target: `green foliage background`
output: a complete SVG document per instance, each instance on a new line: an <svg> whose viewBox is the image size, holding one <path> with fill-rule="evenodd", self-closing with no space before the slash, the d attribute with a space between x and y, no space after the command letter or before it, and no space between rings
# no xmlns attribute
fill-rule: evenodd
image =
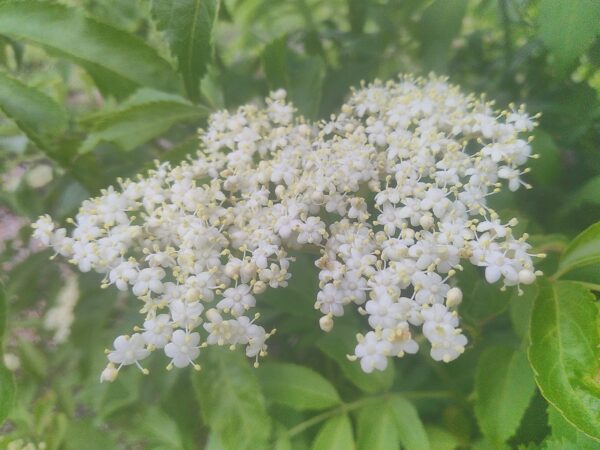
<svg viewBox="0 0 600 450"><path fill-rule="evenodd" d="M299 255L289 289L263 295L261 311L267 327L278 326L266 361L255 370L241 354L213 349L202 352L202 372L186 370L167 372L156 358L148 378L135 370L125 370L114 384L99 384L99 373L105 362L103 350L120 330L130 329L137 317L136 304L112 290L100 290L97 275L79 276L80 296L69 341L57 345L43 325L43 313L54 304L64 282L62 265L48 262L49 253L22 253L31 233L27 225L0 246L3 288L0 297L0 334L5 352L21 362L16 371L0 366L0 449L182 449L367 449L600 449L600 323L596 293L600 290L600 222L600 174L600 2L593 0L131 0L0 1L0 145L2 232L18 217L33 219L46 212L61 220L73 214L80 202L121 177L132 176L151 166L153 160L178 162L197 148L195 132L211 111L255 101L274 88L285 87L301 113L312 119L328 117L361 80L390 79L399 73L444 74L467 91L486 94L504 108L511 102L526 103L530 113L543 113L532 145L541 158L532 163L532 191L499 194L493 205L506 216L519 216L537 250L549 253L540 267L547 275L521 297L485 284L475 269L461 274L465 300L460 310L471 344L464 356L449 364L433 363L425 353L402 359L381 373L367 375L346 359L361 319L348 314L327 336L319 330L313 306L317 283L311 256Z"/></svg>

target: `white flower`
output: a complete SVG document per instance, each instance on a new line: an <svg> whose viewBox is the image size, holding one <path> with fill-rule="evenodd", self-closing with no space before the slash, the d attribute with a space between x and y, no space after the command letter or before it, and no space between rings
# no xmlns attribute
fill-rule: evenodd
<svg viewBox="0 0 600 450"><path fill-rule="evenodd" d="M190 333L180 330L176 330L173 334L170 342L164 347L164 351L167 357L171 358L171 364L179 368L185 367L191 364L197 366L193 361L199 356L200 352L199 346L200 336L198 332Z"/></svg>
<svg viewBox="0 0 600 450"><path fill-rule="evenodd" d="M146 348L146 344L141 334L136 333L131 336L123 335L116 338L113 343L114 349L108 353L108 359L111 363L119 365L119 366L135 364L139 366L139 361L145 359L151 352Z"/></svg>
<svg viewBox="0 0 600 450"><path fill-rule="evenodd" d="M163 284L161 280L165 277L165 273L163 269L156 267L151 268L146 268L141 270L135 279L135 282L132 289L133 293L138 296L144 295L150 291L156 293L162 293L164 289Z"/></svg>
<svg viewBox="0 0 600 450"><path fill-rule="evenodd" d="M110 283L115 285L119 290L124 291L128 290L130 284L132 284L136 282L138 275L137 267L137 263L130 261L123 261L116 267L109 272L109 277ZM142 286L139 287L142 289Z"/></svg>
<svg viewBox="0 0 600 450"><path fill-rule="evenodd" d="M392 345L389 340L380 340L374 331L369 331L365 336L360 338L355 350L355 354L360 360L361 367L364 372L369 373L376 369L382 371L387 367L388 362L387 358L391 353L392 349Z"/></svg>
<svg viewBox="0 0 600 450"><path fill-rule="evenodd" d="M157 348L163 348L169 341L173 332L171 319L168 314L160 314L154 318L146 320L143 325L144 331L142 335L147 345L153 346Z"/></svg>
<svg viewBox="0 0 600 450"><path fill-rule="evenodd" d="M425 304L442 303L450 287L449 285L445 284L441 276L434 272L417 272L412 277L415 287L416 292L415 299L420 304Z"/></svg>
<svg viewBox="0 0 600 450"><path fill-rule="evenodd" d="M217 308L229 312L234 316L237 317L243 314L249 309L255 306L256 302L255 298L250 292L251 289L249 285L241 284L236 287L225 290L223 294L223 299L217 304Z"/></svg>
<svg viewBox="0 0 600 450"><path fill-rule="evenodd" d="M327 332L346 307L356 307L372 330L361 337L355 352L366 372L385 369L388 357L399 357L418 351L415 337L419 332L432 343L431 357L448 362L463 352L467 341L458 327L460 318L456 309L463 296L453 277L467 263L483 268L487 282L501 282L503 287L534 283L537 276L526 237L514 236L515 219L504 224L488 205L488 198L503 188L514 190L524 187L531 147L526 135L537 124L522 108L496 112L485 99L463 94L443 78L406 76L395 82L376 82L353 91L339 113L321 124L293 118L295 110L282 90L271 93L262 107L253 104L211 114L205 129L199 130L200 152L179 165L159 164L144 177L122 181L83 203L68 229L56 227L47 215L35 223L34 236L82 270L103 274L103 287L114 284L118 290L131 291L142 304L142 334L118 338L101 379L114 380L121 365L137 363L153 349L163 347L174 367L188 365L196 358L200 340L206 345L244 346L247 356L255 359L266 354L269 332L248 318L266 290L286 287L292 274L290 251L321 251L316 259L319 287L314 306L323 314L318 325Z"/></svg>
<svg viewBox="0 0 600 450"><path fill-rule="evenodd" d="M317 296L317 301L314 306L319 309L324 314L330 314L334 316L342 316L344 313L343 305L345 304L344 299L343 292L330 283L324 286Z"/></svg>
<svg viewBox="0 0 600 450"><path fill-rule="evenodd" d="M205 307L199 302L188 302L180 300L175 300L169 304L169 307L173 323L180 327L192 329L199 325L202 321L201 315Z"/></svg>
<svg viewBox="0 0 600 450"><path fill-rule="evenodd" d="M308 217L305 222L298 225L299 233L297 238L297 242L301 244L319 244L321 241L325 232L325 224L317 217Z"/></svg>

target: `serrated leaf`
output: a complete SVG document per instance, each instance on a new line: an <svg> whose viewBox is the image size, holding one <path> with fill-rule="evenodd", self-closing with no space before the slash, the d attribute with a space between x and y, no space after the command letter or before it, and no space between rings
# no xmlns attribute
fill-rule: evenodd
<svg viewBox="0 0 600 450"><path fill-rule="evenodd" d="M357 419L357 450L383 450L398 449L400 446L400 442L395 418L388 402L381 402L383 403L366 406L359 411Z"/></svg>
<svg viewBox="0 0 600 450"><path fill-rule="evenodd" d="M539 26L539 35L554 57L556 66L562 71L566 71L591 45L600 33L600 28L598 24L600 20L600 2L593 0L571 0L567 1L557 0L540 0L538 20Z"/></svg>
<svg viewBox="0 0 600 450"><path fill-rule="evenodd" d="M599 448L598 442L590 438L586 435L578 430L564 419L562 415L552 405L548 405L548 423L552 430L552 438L558 440L563 440L568 442L575 446L575 448L582 450L595 450Z"/></svg>
<svg viewBox="0 0 600 450"><path fill-rule="evenodd" d="M397 428L400 441L405 450L427 450L431 447L423 424L414 405L400 395L393 395L389 401L389 405L393 414Z"/></svg>
<svg viewBox="0 0 600 450"><path fill-rule="evenodd" d="M340 414L327 420L320 429L316 436L312 446L312 450L352 450L355 448L354 443L352 424L347 414Z"/></svg>
<svg viewBox="0 0 600 450"><path fill-rule="evenodd" d="M193 105L181 97L150 90L143 89L115 110L101 115L95 115L93 119L94 127L79 150L83 153L93 150L100 142L110 142L115 144L125 151L131 150L142 144L163 134L176 124L180 123L197 121L208 114L206 109Z"/></svg>
<svg viewBox="0 0 600 450"><path fill-rule="evenodd" d="M316 410L325 409L339 404L341 400L333 385L316 371L296 364L267 362L261 365L257 372L258 378L262 386L268 401L288 406L297 410Z"/></svg>
<svg viewBox="0 0 600 450"><path fill-rule="evenodd" d="M34 88L28 86L18 80L0 72L0 108L9 118L13 119L22 131L43 150L47 150L51 148L56 136L66 128L68 119L65 110L51 98Z"/></svg>
<svg viewBox="0 0 600 450"><path fill-rule="evenodd" d="M225 448L239 450L250 449L264 449L270 434L270 420L266 412L265 401L259 385L256 379L256 373L246 358L238 352L232 352L222 348L212 348L204 351L202 356L203 367L200 372L191 374L193 385L197 400L200 406L203 419L213 432L218 435Z"/></svg>
<svg viewBox="0 0 600 450"><path fill-rule="evenodd" d="M421 42L421 49L422 59L426 69L443 72L445 70L450 57L450 50L452 41L460 32L467 5L467 0L436 0L427 7L423 12L417 28L417 33L418 37Z"/></svg>
<svg viewBox="0 0 600 450"><path fill-rule="evenodd" d="M590 226L571 241L561 256L558 270L555 278L573 269L584 266L600 262L600 221Z"/></svg>
<svg viewBox="0 0 600 450"><path fill-rule="evenodd" d="M5 2L0 4L0 33L18 39L22 39L52 51L56 51L86 68L86 66L101 68L103 73L126 80L133 86L138 85L173 91L178 87L176 76L168 62L159 56L157 52L136 36L87 17L79 10L48 2L28 0L16 2Z"/></svg>
<svg viewBox="0 0 600 450"><path fill-rule="evenodd" d="M496 446L500 446L515 434L530 401L535 391L533 376L524 351L507 347L494 346L489 348L481 355L477 368L475 383L475 414L480 428L485 437Z"/></svg>
<svg viewBox="0 0 600 450"><path fill-rule="evenodd" d="M534 371L535 379L543 395L566 419L580 430L596 439L600 439L600 328L598 324L598 308L594 297L588 290L573 282L560 281L553 283L541 281L539 294L535 301L532 314L530 332L529 360Z"/></svg>
<svg viewBox="0 0 600 450"><path fill-rule="evenodd" d="M199 83L212 56L212 32L218 13L220 0L152 0L152 14L156 21L159 29L164 32L172 52L177 58L179 71L182 75L188 95L195 100L199 95Z"/></svg>
<svg viewBox="0 0 600 450"><path fill-rule="evenodd" d="M395 369L393 364L388 364L388 367L383 371L379 371L369 374L365 373L357 362L349 361L346 355L354 353L355 339L355 330L342 325L338 325L328 334L321 337L317 342L317 347L327 356L335 361L346 378L363 391L369 393L374 393L387 390L392 386L395 374Z"/></svg>

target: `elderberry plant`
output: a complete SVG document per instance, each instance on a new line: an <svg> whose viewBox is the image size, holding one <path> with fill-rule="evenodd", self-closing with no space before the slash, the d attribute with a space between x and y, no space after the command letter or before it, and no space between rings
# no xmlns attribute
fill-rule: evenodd
<svg viewBox="0 0 600 450"><path fill-rule="evenodd" d="M513 235L516 218L502 224L497 213L487 206L487 198L507 184L511 192L526 184L520 177L529 170L523 167L532 156L527 135L537 124L522 108L496 112L491 101L462 93L443 78L431 77L425 79L402 76L398 82L376 82L354 90L338 114L316 124L295 115L283 89L271 93L263 107L248 104L231 113L224 111L211 115L206 129L199 130L201 149L196 156L176 167L164 164L135 180L123 180L82 205L69 230L56 227L48 215L34 223L36 237L85 272L92 270L105 275L102 286L131 291L141 301L143 321L134 332L116 337L100 380L113 381L123 366L138 365L155 350L162 350L169 361L167 368L193 366L198 370L201 348L210 345L244 346L246 355L256 361L267 353L267 340L276 330L267 331L256 322L260 315L251 313L264 290L286 287L291 275L289 249L317 249L320 287L314 306L323 314L318 324L327 333L350 304L366 317L371 330L358 336L353 360L359 359L362 371L385 370L389 358L418 352L416 334L422 334L430 344L432 359L449 363L463 353L468 340L460 328L458 309L463 293L453 278L465 262L483 268L488 283L502 282L502 287L532 284L540 273L535 271L526 236Z"/></svg>

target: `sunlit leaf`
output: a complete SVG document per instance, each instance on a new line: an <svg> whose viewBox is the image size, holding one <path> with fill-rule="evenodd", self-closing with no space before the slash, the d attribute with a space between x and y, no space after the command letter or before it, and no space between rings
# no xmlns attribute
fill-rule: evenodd
<svg viewBox="0 0 600 450"><path fill-rule="evenodd" d="M582 450L594 450L599 448L599 443L578 430L572 425L564 419L564 418L551 404L548 408L548 421L552 431L552 439L565 441L576 448Z"/></svg>
<svg viewBox="0 0 600 450"><path fill-rule="evenodd" d="M10 118L14 120L22 131L43 150L47 150L54 157L57 151L54 147L57 135L64 131L67 126L67 116L64 108L42 92L0 72L0 109ZM2 19L0 16L0 24Z"/></svg>
<svg viewBox="0 0 600 450"><path fill-rule="evenodd" d="M339 404L340 400L339 396L333 385L318 373L311 369L298 365L286 363L264 362L257 371L257 375L265 393L266 398L272 402L282 404L298 410L314 410L325 409Z"/></svg>
<svg viewBox="0 0 600 450"><path fill-rule="evenodd" d="M77 9L42 1L25 0L25 1L0 3L0 33L36 44L50 50L56 51L77 63L82 62L84 67L91 65L135 85L146 86L171 91L176 90L178 85L175 74L168 62L159 56L157 52L135 36L87 17Z"/></svg>
<svg viewBox="0 0 600 450"><path fill-rule="evenodd" d="M598 308L594 297L588 290L573 282L560 281L554 283L542 282L539 294L535 301L531 320L529 358L535 375L535 379L543 395L566 419L580 430L595 438L600 440L600 328L598 324Z"/></svg>
<svg viewBox="0 0 600 450"><path fill-rule="evenodd" d="M178 59L178 71L182 74L187 93L192 99L197 99L199 95L199 83L211 58L212 48L212 31L218 14L219 0L152 0L152 13L157 23L159 29L163 31L173 53Z"/></svg>
<svg viewBox="0 0 600 450"><path fill-rule="evenodd" d="M558 274L563 274L575 268L593 264L600 262L600 221L585 230L572 240L561 256L558 272Z"/></svg>
<svg viewBox="0 0 600 450"><path fill-rule="evenodd" d="M142 98L135 98L131 101L125 103L113 111L94 117L92 130L81 147L81 153L90 151L102 142L112 142L125 151L131 150L144 143L165 133L174 125L179 123L196 122L207 115L206 109L193 105L183 98L145 89Z"/></svg>

